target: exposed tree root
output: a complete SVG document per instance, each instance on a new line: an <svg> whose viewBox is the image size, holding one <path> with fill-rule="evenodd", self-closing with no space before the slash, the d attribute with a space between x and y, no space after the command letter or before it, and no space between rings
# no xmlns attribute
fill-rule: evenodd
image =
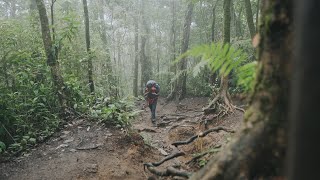
<svg viewBox="0 0 320 180"><path fill-rule="evenodd" d="M101 146L99 145L93 145L95 146L87 147L77 147L76 150L87 150L96 149Z"/></svg>
<svg viewBox="0 0 320 180"><path fill-rule="evenodd" d="M158 162L150 163L146 163L142 164L144 165L144 169L146 167L155 167L159 166L165 162L169 160L180 156L184 156L186 154L183 152L179 151L179 152L172 154L168 156L167 156L163 159Z"/></svg>
<svg viewBox="0 0 320 180"><path fill-rule="evenodd" d="M221 147L221 144L218 145L214 146L214 147L207 151L203 152L196 156L192 158L192 159L185 163L186 164L188 165L189 164L196 161L197 160L203 157L208 154L215 152L217 151L215 151L216 149Z"/></svg>
<svg viewBox="0 0 320 180"><path fill-rule="evenodd" d="M157 170L153 167L151 166L147 166L147 168L151 173L156 175L159 176L176 176L188 178L192 175L192 173L176 169L177 168L171 167L171 166L166 169L167 170L161 171Z"/></svg>
<svg viewBox="0 0 320 180"><path fill-rule="evenodd" d="M195 127L191 125L183 125L175 124L177 125L173 125L169 130L170 132L173 128L174 129L178 127L190 127L194 129L195 129Z"/></svg>
<svg viewBox="0 0 320 180"><path fill-rule="evenodd" d="M167 121L174 120L178 121L181 120L186 119L186 117L166 117L162 118L163 121Z"/></svg>
<svg viewBox="0 0 320 180"><path fill-rule="evenodd" d="M215 127L197 135L195 135L189 138L188 140L184 141L179 141L172 143L172 145L177 147L178 146L188 144L192 142L199 137L204 137L208 134L212 132L217 132L221 130L232 133L236 132L234 130L223 127Z"/></svg>

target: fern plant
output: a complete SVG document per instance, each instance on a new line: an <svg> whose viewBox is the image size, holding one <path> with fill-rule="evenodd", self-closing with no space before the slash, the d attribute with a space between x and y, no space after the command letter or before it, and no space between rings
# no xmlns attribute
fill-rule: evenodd
<svg viewBox="0 0 320 180"><path fill-rule="evenodd" d="M193 69L193 75L195 76L200 73L204 66L208 66L213 73L218 71L221 77L226 76L233 72L237 78L237 85L243 87L246 92L252 90L255 74L256 62L248 62L248 55L241 50L233 47L230 44L214 43L211 44L205 44L197 46L191 49L185 53L180 56L177 60L178 61L185 57L190 56L195 58L200 57L201 59L198 63Z"/></svg>

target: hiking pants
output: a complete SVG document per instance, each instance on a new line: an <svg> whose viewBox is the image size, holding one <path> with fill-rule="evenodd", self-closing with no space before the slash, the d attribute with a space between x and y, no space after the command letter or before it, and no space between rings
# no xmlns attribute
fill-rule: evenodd
<svg viewBox="0 0 320 180"><path fill-rule="evenodd" d="M151 104L149 104L149 107L151 111L151 117L152 119L156 119L156 107L157 103L155 102Z"/></svg>

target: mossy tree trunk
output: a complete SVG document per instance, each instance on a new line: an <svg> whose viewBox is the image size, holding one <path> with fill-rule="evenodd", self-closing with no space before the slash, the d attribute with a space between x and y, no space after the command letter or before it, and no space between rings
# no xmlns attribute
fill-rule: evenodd
<svg viewBox="0 0 320 180"><path fill-rule="evenodd" d="M67 91L66 86L62 77L58 61L57 61L55 53L53 46L53 44L50 33L48 18L43 0L36 0L39 13L40 21L41 25L42 37L46 54L47 58L47 63L50 68L54 86L58 97L61 108L63 114L68 114L68 109L67 111L68 106L67 97Z"/></svg>
<svg viewBox="0 0 320 180"><path fill-rule="evenodd" d="M209 161L207 165L198 172L193 175L191 179L257 179L261 177L269 178L283 175L284 162L286 157L287 135L289 86L292 72L293 41L292 18L292 3L290 0L276 1L269 1L265 0L263 4L263 22L261 26L261 39L259 45L259 62L258 69L254 91L251 96L250 105L246 112L243 124L241 129L227 147L219 154Z"/></svg>

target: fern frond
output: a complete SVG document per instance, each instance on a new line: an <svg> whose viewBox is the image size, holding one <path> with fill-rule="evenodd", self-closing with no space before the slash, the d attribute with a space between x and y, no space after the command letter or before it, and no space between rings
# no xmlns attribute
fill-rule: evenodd
<svg viewBox="0 0 320 180"><path fill-rule="evenodd" d="M248 55L241 50L234 47L229 44L215 43L211 44L206 44L197 46L193 48L188 51L182 56L177 59L188 56L197 57L201 57L201 61L194 66L193 71L194 76L198 75L201 70L201 68L207 65L213 73L219 71L220 77L229 75L232 71L236 72L238 86L242 86L246 90L251 89L254 79L255 75L256 62L246 63L248 60Z"/></svg>

